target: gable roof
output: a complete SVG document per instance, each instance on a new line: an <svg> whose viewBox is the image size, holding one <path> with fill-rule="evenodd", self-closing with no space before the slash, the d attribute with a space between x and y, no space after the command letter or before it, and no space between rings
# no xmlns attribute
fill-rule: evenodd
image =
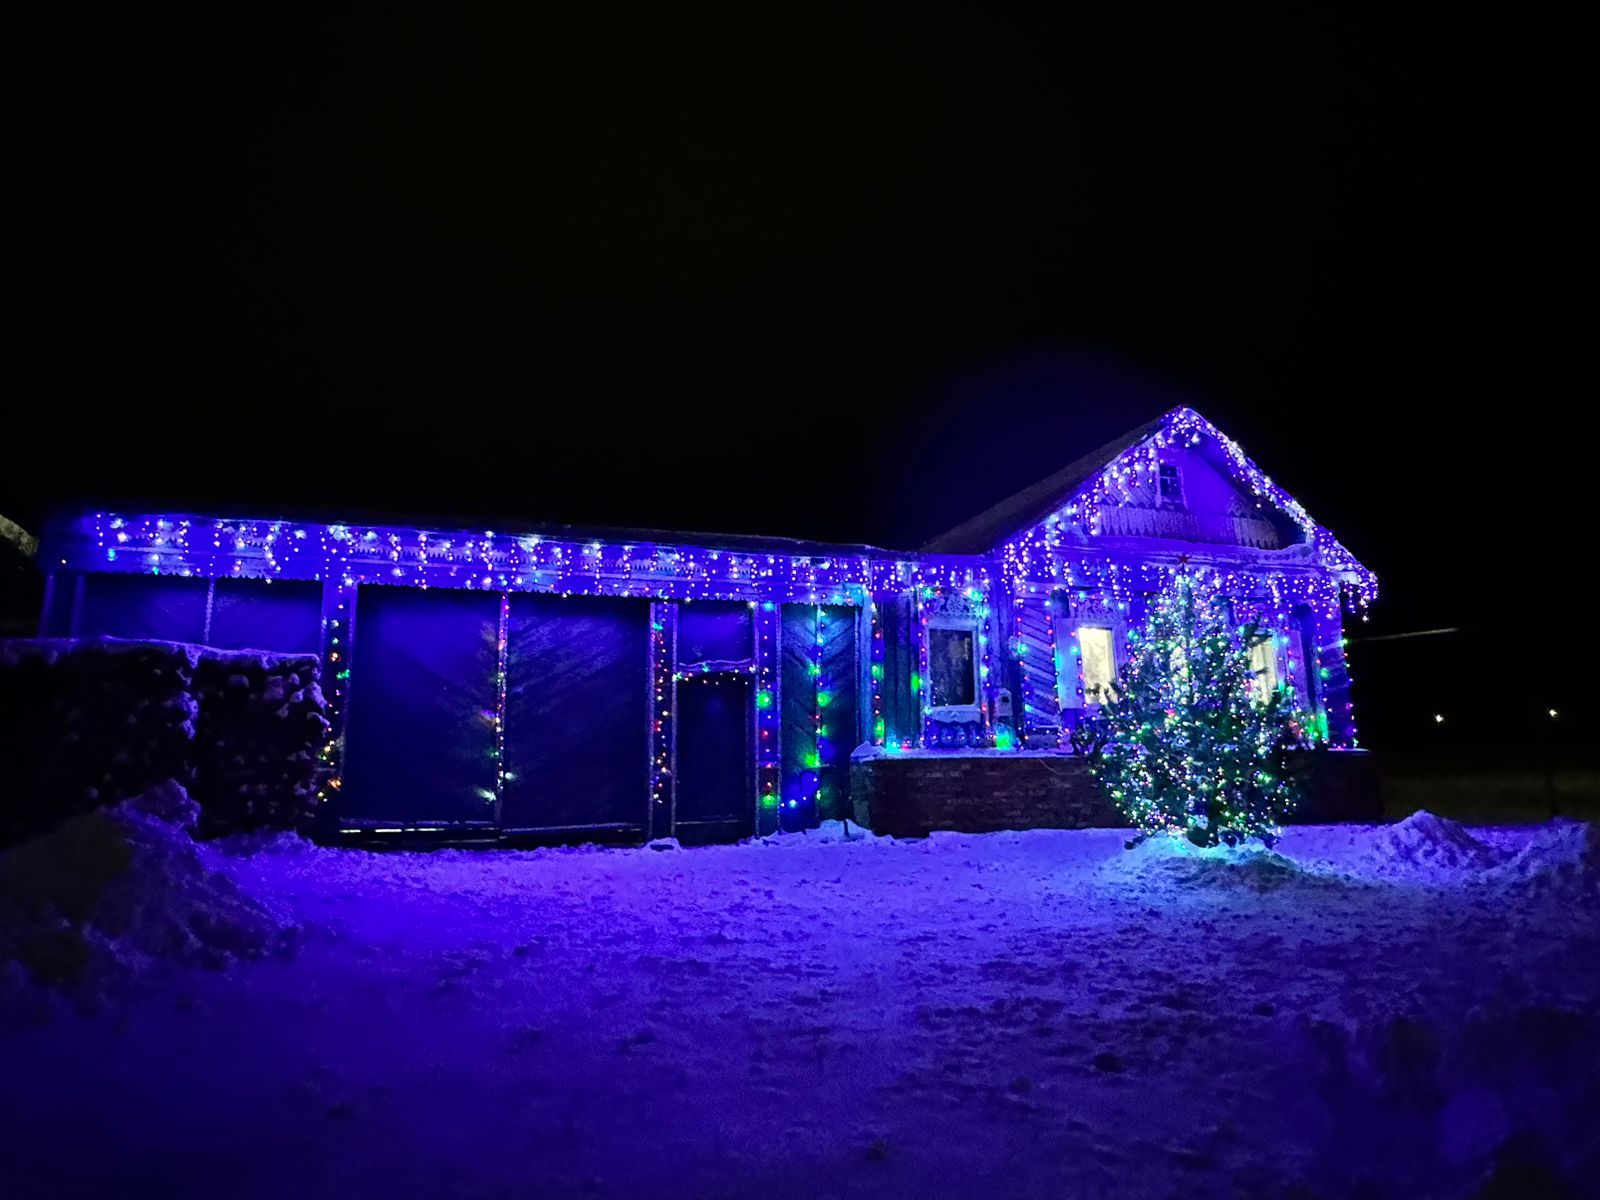
<svg viewBox="0 0 1600 1200"><path fill-rule="evenodd" d="M1317 524L1294 498L1279 487L1246 456L1241 448L1192 408L1180 406L1079 458L1051 476L1019 492L924 545L925 553L974 554L991 552L1033 530L1053 514L1076 502L1097 503L1095 495L1107 473L1134 449L1154 438L1213 439L1220 449L1226 471L1243 490L1272 506L1300 526L1321 563L1370 597L1376 594L1376 577L1325 528Z"/></svg>
<svg viewBox="0 0 1600 1200"><path fill-rule="evenodd" d="M1048 477L1016 493L923 545L920 549L926 553L977 554L993 550L1008 537L1037 524L1061 507L1124 453L1160 431L1169 414L1145 424L1082 456Z"/></svg>

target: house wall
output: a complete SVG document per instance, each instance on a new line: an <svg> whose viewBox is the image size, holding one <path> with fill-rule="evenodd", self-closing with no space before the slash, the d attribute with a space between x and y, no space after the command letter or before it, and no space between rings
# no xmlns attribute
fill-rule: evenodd
<svg viewBox="0 0 1600 1200"><path fill-rule="evenodd" d="M1209 449L1166 445L1158 448L1115 492L1119 503L1100 506L1093 532L1101 536L1162 538L1202 545L1229 545L1276 551L1304 540L1296 526L1249 496L1218 465ZM1161 498L1160 470L1163 465L1178 468L1182 497L1177 503Z"/></svg>
<svg viewBox="0 0 1600 1200"><path fill-rule="evenodd" d="M713 698L696 694L695 720L726 721L729 702L747 709L752 766L747 821L728 832L771 831L848 811L848 754L861 742L921 736L912 687L916 649L913 598L988 590L988 564L975 556L896 557L775 543L769 549L737 550L195 517L87 515L47 534L49 559L55 563L43 622L63 634L100 633L203 641L211 631L251 627L240 597L279 596L294 610L268 640L311 641L320 654L332 733L324 752L330 771L320 802L328 834L439 825L505 826L506 804L523 784L507 767L520 748L508 717L526 724L538 692L523 692L516 660L516 612L528 597L550 597L555 610L577 612L588 598L635 599L649 603L642 667L644 686L629 732L597 711L571 714L587 729L604 726L611 741L633 742L648 757L635 826L652 837L675 832L679 736L690 759L691 778L719 778L728 764L707 763L697 730L680 728L680 689L708 672L735 684ZM375 594L448 592L472 610L461 645L472 650L461 670L435 687L388 682L370 653L386 637L378 623L363 641L364 621L381 623ZM434 776L384 767L391 722L363 732L375 712L415 689L437 705L429 736L461 744L443 753L465 755L471 769L446 768L440 787L456 798L448 805L412 811L390 798ZM824 675L783 680L786 653L816 654L815 629L804 639L785 611L823 613ZM405 648L441 640L415 631L382 651L392 667L419 656ZM805 706L808 739L783 714ZM427 751L423 744L397 747L387 761ZM559 698L535 719L559 725ZM573 646L573 662L584 661L583 646ZM818 727L820 696L829 709Z"/></svg>
<svg viewBox="0 0 1600 1200"><path fill-rule="evenodd" d="M1083 532L1057 522L1025 534L991 555L901 555L784 543L734 550L685 545L154 515L90 514L48 532L42 559L59 565L48 581L43 622L47 633L156 636L269 642L259 649L318 651L332 732L324 751L329 781L319 800L330 830L393 824L388 813L352 825L341 799L350 758L350 708L383 672L363 665L363 594L446 589L474 611L481 662L449 722L477 730L489 766L472 802L452 807L450 820L501 827L517 780L508 778L508 714L526 722L529 709L508 645L516 611L545 596L552 612L577 612L586 598L640 602L639 704L627 722L585 721L645 756L637 830L657 837L675 830L680 737L694 777L724 779L738 764L708 760L698 730L680 728L682 687L728 683L696 699L694 721L728 721L728 704L746 705L750 820L744 829L763 833L849 811L853 786L844 760L857 746L955 750L1012 746L1058 751L1084 708L1056 679L1075 621L1114 611L1119 632L1141 620L1146 597L1165 586L1180 564L1221 574L1227 589L1298 623L1335 743L1355 737L1342 644L1339 579L1316 563L1308 544L1267 551L1237 532L1243 492L1198 455L1185 467L1185 493L1211 542ZM929 631L952 623L972 629L978 679L970 712L940 711L930 697ZM1158 456L1120 482L1126 505L1097 501L1099 515L1122 509L1158 512ZM559 699L547 702L538 720L559 723ZM823 614L824 662L818 663L817 614ZM839 706L824 715L821 694Z"/></svg>
<svg viewBox="0 0 1600 1200"><path fill-rule="evenodd" d="M1161 539L1201 546L1234 546L1275 552L1305 542L1305 533L1294 521L1253 495L1231 475L1218 447L1208 440L1195 444L1153 444L1129 455L1124 464L1106 472L1080 503L1068 504L1046 530L1052 537ZM1180 496L1164 498L1160 483L1163 467L1176 469Z"/></svg>
<svg viewBox="0 0 1600 1200"><path fill-rule="evenodd" d="M1125 631L1143 623L1151 596L1168 582L1179 564L1161 559L1146 562L1106 560L1097 567L1084 557L1069 559L1063 555L1053 560L1057 577L1021 581L1010 607L1012 618L1011 652L1018 662L1015 674L1023 745L1036 749L1068 748L1071 731L1092 710L1084 707L1075 676L1078 669L1073 634L1079 623L1107 625L1116 630L1120 665L1126 661ZM1310 708L1325 715L1330 743L1348 748L1358 744L1337 582L1321 574L1245 567L1195 555L1183 565L1186 570L1222 572L1241 619L1257 618L1280 634L1298 633L1298 651L1280 650L1280 677L1296 688Z"/></svg>

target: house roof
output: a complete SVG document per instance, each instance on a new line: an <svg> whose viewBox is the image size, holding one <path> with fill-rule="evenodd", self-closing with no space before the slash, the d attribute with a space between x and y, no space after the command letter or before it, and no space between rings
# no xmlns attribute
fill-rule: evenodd
<svg viewBox="0 0 1600 1200"><path fill-rule="evenodd" d="M1300 526L1322 565L1363 589L1370 596L1376 593L1376 577L1327 530L1313 521L1302 505L1264 474L1244 453L1239 446L1192 409L1182 405L1079 458L1051 476L1019 492L925 544L921 551L932 554L978 554L990 552L1029 530L1094 487L1103 474L1137 446L1158 435L1188 439L1211 438L1220 452L1222 464L1237 484L1264 504L1269 504Z"/></svg>
<svg viewBox="0 0 1600 1200"><path fill-rule="evenodd" d="M927 542L921 549L926 553L949 554L977 554L992 550L1009 536L1042 521L1125 452L1156 433L1168 419L1163 415L1082 456L1048 477L1004 499L970 519Z"/></svg>
<svg viewBox="0 0 1600 1200"><path fill-rule="evenodd" d="M492 525L499 535L517 537L533 535L553 541L627 543L643 545L684 546L746 554L771 553L801 557L814 556L892 558L912 552L866 544L830 542L789 536L542 522L502 517L493 518L351 507L334 509L311 506L278 505L269 516L172 511L145 512L137 508L105 507L104 514L133 520L159 517L206 526L214 523L254 525L279 522L287 525L340 526L387 531L419 530L443 537L473 537ZM90 513L61 511L46 524L47 536L65 539Z"/></svg>

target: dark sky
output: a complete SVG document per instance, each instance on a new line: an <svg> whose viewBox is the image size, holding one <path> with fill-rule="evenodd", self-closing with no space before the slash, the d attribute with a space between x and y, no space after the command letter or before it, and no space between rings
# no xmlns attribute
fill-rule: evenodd
<svg viewBox="0 0 1600 1200"><path fill-rule="evenodd" d="M1576 31L1323 12L1120 16L1097 5L1041 25L983 15L894 17L806 8L749 22L607 13L588 26L520 17L312 15L226 5L160 17L68 15L17 38L12 119L14 298L4 511L25 517L80 500L214 510L395 509L503 526L518 519L741 530L911 546L1174 403L1192 402L1227 431L1384 577L1377 629L1483 621L1505 610L1501 589L1566 545L1565 511L1589 501L1587 303L1588 128Z"/></svg>

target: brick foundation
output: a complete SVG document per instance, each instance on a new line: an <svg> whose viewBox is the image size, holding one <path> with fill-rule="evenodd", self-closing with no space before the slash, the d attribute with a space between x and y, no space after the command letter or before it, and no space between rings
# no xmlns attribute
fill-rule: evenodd
<svg viewBox="0 0 1600 1200"><path fill-rule="evenodd" d="M863 748L851 758L851 788L856 821L878 833L899 836L922 836L934 830L985 832L1010 829L1119 827L1127 823L1100 794L1080 757L1048 752L952 751L909 751L890 754ZM1306 803L1295 819L1303 823L1380 820L1381 790L1371 755L1360 752L1332 752L1322 755L1307 786Z"/></svg>

